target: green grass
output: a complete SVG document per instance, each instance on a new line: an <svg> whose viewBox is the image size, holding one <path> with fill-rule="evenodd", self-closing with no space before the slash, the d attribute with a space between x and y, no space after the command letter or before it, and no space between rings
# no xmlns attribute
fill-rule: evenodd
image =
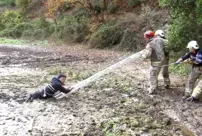
<svg viewBox="0 0 202 136"><path fill-rule="evenodd" d="M16 39L0 38L0 44L25 44L25 41Z"/></svg>
<svg viewBox="0 0 202 136"><path fill-rule="evenodd" d="M3 6L11 6L15 5L15 0L0 0L0 7Z"/></svg>
<svg viewBox="0 0 202 136"><path fill-rule="evenodd" d="M47 40L43 40L41 41L35 41L31 43L30 44L30 45L34 45L47 46L49 44Z"/></svg>
<svg viewBox="0 0 202 136"><path fill-rule="evenodd" d="M180 75L185 76L189 74L190 66L190 64L185 63L181 63L177 65L173 65L169 66L169 72L174 73L178 75ZM173 60L172 62L174 62Z"/></svg>
<svg viewBox="0 0 202 136"><path fill-rule="evenodd" d="M14 39L4 38L0 38L0 44L11 44L15 45L13 44L18 45L25 45L26 44L34 46L34 45L47 46L49 44L48 41L43 40L45 41L30 41L26 40Z"/></svg>

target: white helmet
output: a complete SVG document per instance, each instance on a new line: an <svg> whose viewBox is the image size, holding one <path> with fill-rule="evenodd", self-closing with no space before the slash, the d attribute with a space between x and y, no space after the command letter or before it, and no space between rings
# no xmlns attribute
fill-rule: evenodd
<svg viewBox="0 0 202 136"><path fill-rule="evenodd" d="M155 32L155 36L159 36L163 38L165 35L164 36L164 31L162 30L158 30Z"/></svg>
<svg viewBox="0 0 202 136"><path fill-rule="evenodd" d="M193 41L195 40L191 41L190 41L187 46L187 47L191 53L193 47L195 50L199 49L199 45L198 45L197 41Z"/></svg>

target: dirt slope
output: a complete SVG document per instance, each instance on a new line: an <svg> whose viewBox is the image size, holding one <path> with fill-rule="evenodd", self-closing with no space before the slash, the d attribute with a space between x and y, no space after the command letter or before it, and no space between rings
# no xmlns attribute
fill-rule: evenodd
<svg viewBox="0 0 202 136"><path fill-rule="evenodd" d="M154 96L149 96L145 90L147 86L147 78L149 66L147 62L141 63L138 62L124 67L107 76L99 81L97 81L76 93L72 94L67 98L57 101L53 99L42 101L35 101L32 103L24 103L23 100L26 95L49 82L52 76L60 72L65 72L68 76L67 84L71 85L116 62L126 54L120 52L93 50L81 48L76 46L66 47L52 47L44 48L40 47L12 46L5 46L1 45L0 48L0 80L1 84L0 89L0 136L25 136L29 135L40 136L40 135L47 136L85 135L87 136L122 135L163 136L161 135L170 136L195 135L199 136L202 135L202 120L201 113L202 111L201 104L187 104L181 100L185 77L177 77L172 75L172 89L166 90L160 88L158 94ZM160 80L160 86L162 85L162 80Z"/></svg>

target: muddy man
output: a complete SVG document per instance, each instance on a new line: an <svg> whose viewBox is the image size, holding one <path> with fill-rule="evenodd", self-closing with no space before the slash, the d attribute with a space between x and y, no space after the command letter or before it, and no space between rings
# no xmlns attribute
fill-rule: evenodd
<svg viewBox="0 0 202 136"><path fill-rule="evenodd" d="M59 91L67 94L68 93L74 88L67 88L67 89L63 87L64 84L66 80L66 76L63 74L59 74L61 75L58 75L51 80L51 83L42 89L39 90L32 94L30 94L30 95L26 101L26 102L30 102L36 99L45 99L53 97L55 93Z"/></svg>

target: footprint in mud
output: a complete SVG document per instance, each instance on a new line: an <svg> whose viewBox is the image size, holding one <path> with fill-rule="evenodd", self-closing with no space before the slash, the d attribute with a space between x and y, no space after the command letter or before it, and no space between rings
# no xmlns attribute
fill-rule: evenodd
<svg viewBox="0 0 202 136"><path fill-rule="evenodd" d="M8 95L4 93L0 93L0 99L4 101L7 101L11 99L11 96Z"/></svg>
<svg viewBox="0 0 202 136"><path fill-rule="evenodd" d="M22 96L15 95L13 96L3 93L0 93L0 100L1 100L4 102L2 103L7 102L11 100L14 100L20 104L24 103L27 97L26 95Z"/></svg>
<svg viewBox="0 0 202 136"><path fill-rule="evenodd" d="M100 129L93 127L91 128L90 128L87 130L86 131L83 136L104 136L104 132Z"/></svg>

